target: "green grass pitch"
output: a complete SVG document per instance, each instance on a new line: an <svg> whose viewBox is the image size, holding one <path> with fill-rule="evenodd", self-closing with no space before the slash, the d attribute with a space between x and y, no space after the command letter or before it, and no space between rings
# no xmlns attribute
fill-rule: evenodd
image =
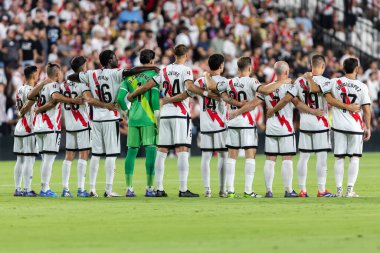
<svg viewBox="0 0 380 253"><path fill-rule="evenodd" d="M213 158L211 175L214 198L178 199L176 159L167 159L164 185L169 195L167 199L148 199L143 197L145 182L144 159L137 160L134 189L139 197L132 199L121 198L107 199L102 197L98 199L69 199L13 198L13 170L14 162L0 162L0 252L47 252L93 253L116 252L240 252L293 252L362 252L380 252L380 189L379 153L368 153L360 161L360 172L355 190L361 197L357 199L316 199L316 187L315 156L311 158L309 166L308 191L311 199L284 199L280 166L280 161L276 165L274 191L275 199L221 199L217 197L218 191L216 165L216 158ZM200 157L193 157L190 161L189 187L192 191L203 194L203 189L200 172ZM263 175L264 156L257 156L254 190L262 195L265 191ZM123 160L118 159L114 190L124 194L125 190ZM51 186L56 192L61 192L61 161L55 161ZM244 168L243 157L237 162L236 191L242 194L244 183ZM333 170L333 156L329 155L328 189L335 192ZM104 169L102 160L98 176L97 193L103 193L104 185ZM39 190L39 161L34 168L33 189ZM76 163L73 163L70 182L72 192L76 192ZM298 192L296 171L296 158L294 164L294 187Z"/></svg>

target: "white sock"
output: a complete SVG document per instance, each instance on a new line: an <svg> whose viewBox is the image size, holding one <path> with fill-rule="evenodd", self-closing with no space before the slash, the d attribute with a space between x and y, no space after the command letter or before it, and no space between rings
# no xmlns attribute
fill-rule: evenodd
<svg viewBox="0 0 380 253"><path fill-rule="evenodd" d="M325 189L327 174L327 152L320 152L316 153L317 160L316 167L318 187L318 191L321 192L325 192L326 188Z"/></svg>
<svg viewBox="0 0 380 253"><path fill-rule="evenodd" d="M293 190L292 186L293 172L293 161L291 160L283 160L282 163L282 170L281 170L284 183L284 187L287 192L292 192Z"/></svg>
<svg viewBox="0 0 380 253"><path fill-rule="evenodd" d="M335 177L336 186L337 188L341 188L343 184L344 170L344 158L336 158L335 161L334 169Z"/></svg>
<svg viewBox="0 0 380 253"><path fill-rule="evenodd" d="M246 159L245 162L245 192L249 194L253 192L252 188L253 178L254 180L255 166L255 159Z"/></svg>
<svg viewBox="0 0 380 253"><path fill-rule="evenodd" d="M201 166L201 174L205 190L206 191L210 191L210 163L212 156L212 152L210 152L202 151Z"/></svg>
<svg viewBox="0 0 380 253"><path fill-rule="evenodd" d="M265 182L267 190L272 192L272 188L274 176L275 171L274 169L275 165L275 161L267 160L265 161L264 170L264 174Z"/></svg>
<svg viewBox="0 0 380 253"><path fill-rule="evenodd" d="M218 157L218 173L220 192L226 193L226 164L228 157L228 152L219 152Z"/></svg>
<svg viewBox="0 0 380 253"><path fill-rule="evenodd" d="M163 186L163 182L165 166L165 162L167 155L167 153L162 153L164 152L157 151L157 153L155 163L155 170L156 184L157 190L162 191L164 190Z"/></svg>
<svg viewBox="0 0 380 253"><path fill-rule="evenodd" d="M116 166L116 158L118 157L106 157L105 162L106 180L106 192L108 193L112 192L112 189L114 178Z"/></svg>
<svg viewBox="0 0 380 253"><path fill-rule="evenodd" d="M299 160L297 166L297 170L298 174L299 184L300 190L306 192L306 181L308 169L307 165L310 157L310 153L300 152L300 155Z"/></svg>
<svg viewBox="0 0 380 253"><path fill-rule="evenodd" d="M226 175L227 191L233 193L235 192L234 188L234 184L235 170L236 160L231 158L228 158L226 164Z"/></svg>
<svg viewBox="0 0 380 253"><path fill-rule="evenodd" d="M44 154L43 158L43 162L41 168L41 183L42 191L45 192L50 189L50 181L52 173L52 168L56 155L54 154Z"/></svg>
<svg viewBox="0 0 380 253"><path fill-rule="evenodd" d="M21 190L21 184L24 166L24 156L22 156L18 155L17 158L16 163L14 169L14 175L15 189L20 190Z"/></svg>
<svg viewBox="0 0 380 253"><path fill-rule="evenodd" d="M358 176L359 168L359 157L352 157L350 160L349 166L348 168L347 187L347 191L349 192L353 191L354 186Z"/></svg>
<svg viewBox="0 0 380 253"><path fill-rule="evenodd" d="M189 157L189 153L187 152L179 152L178 155L178 163L177 161L179 179L180 185L180 189L178 189L182 192L186 192L188 190L187 185L187 181L189 170L189 163L188 159Z"/></svg>
<svg viewBox="0 0 380 253"><path fill-rule="evenodd" d="M95 193L96 191L96 180L98 172L99 166L100 158L101 157L92 155L90 162L89 180L90 190L90 191Z"/></svg>
<svg viewBox="0 0 380 253"><path fill-rule="evenodd" d="M35 157L33 156L26 156L25 158L23 174L24 185L24 189L29 192L30 190L31 192L31 185L33 174L33 169L35 161Z"/></svg>
<svg viewBox="0 0 380 253"><path fill-rule="evenodd" d="M78 186L78 190L79 188L82 192L84 190L85 178L86 176L87 160L79 159L77 164L77 168Z"/></svg>
<svg viewBox="0 0 380 253"><path fill-rule="evenodd" d="M69 190L69 180L71 167L72 161L66 160L64 160L62 164L62 182L63 188Z"/></svg>

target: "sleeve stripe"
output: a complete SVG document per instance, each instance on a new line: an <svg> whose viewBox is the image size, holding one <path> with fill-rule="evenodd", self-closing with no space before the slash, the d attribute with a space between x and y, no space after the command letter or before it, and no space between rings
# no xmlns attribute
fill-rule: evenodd
<svg viewBox="0 0 380 253"><path fill-rule="evenodd" d="M119 88L128 92L128 90L126 88L122 87Z"/></svg>
<svg viewBox="0 0 380 253"><path fill-rule="evenodd" d="M367 105L371 105L371 103L363 103L365 104L361 104L361 106Z"/></svg>
<svg viewBox="0 0 380 253"><path fill-rule="evenodd" d="M257 98L263 101L265 101L265 99L260 96L257 96Z"/></svg>
<svg viewBox="0 0 380 253"><path fill-rule="evenodd" d="M259 88L263 85L261 84L256 88L256 92L258 92Z"/></svg>
<svg viewBox="0 0 380 253"><path fill-rule="evenodd" d="M293 97L294 97L296 96L291 93L292 92L287 91L287 93L291 95Z"/></svg>

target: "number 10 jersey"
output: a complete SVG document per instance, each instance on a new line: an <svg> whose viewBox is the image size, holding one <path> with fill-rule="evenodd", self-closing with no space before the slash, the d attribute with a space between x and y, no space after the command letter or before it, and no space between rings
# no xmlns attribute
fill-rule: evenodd
<svg viewBox="0 0 380 253"><path fill-rule="evenodd" d="M123 69L98 69L96 70L89 70L85 72L80 72L79 76L80 82L84 83L89 85L93 97L105 103L115 103L120 85L123 80ZM110 110L103 108L95 107L94 105L93 110L92 121L96 122L115 121L120 119L119 112L116 110Z"/></svg>

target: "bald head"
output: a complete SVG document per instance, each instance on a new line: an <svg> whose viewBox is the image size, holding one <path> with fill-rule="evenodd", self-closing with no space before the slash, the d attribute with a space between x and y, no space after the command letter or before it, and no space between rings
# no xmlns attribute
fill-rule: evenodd
<svg viewBox="0 0 380 253"><path fill-rule="evenodd" d="M281 76L285 76L287 77L289 73L289 65L284 61L277 61L274 65L274 69L276 74L278 77Z"/></svg>

